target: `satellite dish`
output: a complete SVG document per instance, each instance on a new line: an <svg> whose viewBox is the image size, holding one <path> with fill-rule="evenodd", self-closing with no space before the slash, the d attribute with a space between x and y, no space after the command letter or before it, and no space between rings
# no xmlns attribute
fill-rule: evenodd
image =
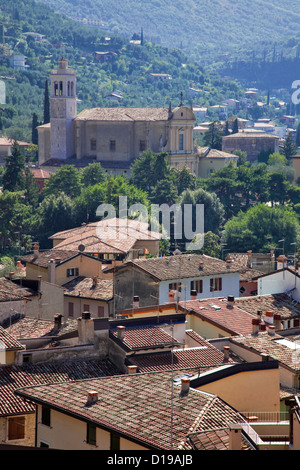
<svg viewBox="0 0 300 470"><path fill-rule="evenodd" d="M85 250L85 246L82 244L81 243L78 247L78 249L81 253L82 252Z"/></svg>

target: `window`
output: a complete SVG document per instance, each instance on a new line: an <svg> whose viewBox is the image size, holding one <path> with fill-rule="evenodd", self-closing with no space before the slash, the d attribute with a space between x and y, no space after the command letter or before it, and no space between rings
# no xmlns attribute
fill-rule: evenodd
<svg viewBox="0 0 300 470"><path fill-rule="evenodd" d="M146 144L145 140L140 140L140 150L141 152L146 150Z"/></svg>
<svg viewBox="0 0 300 470"><path fill-rule="evenodd" d="M9 418L8 423L8 440L24 439L25 435L25 417L19 416L15 417Z"/></svg>
<svg viewBox="0 0 300 470"><path fill-rule="evenodd" d="M116 149L116 141L114 140L110 140L110 151L115 151Z"/></svg>
<svg viewBox="0 0 300 470"><path fill-rule="evenodd" d="M50 427L50 415L51 415L50 411L50 407L46 406L43 405L42 407L41 416L41 420L42 424L43 424Z"/></svg>
<svg viewBox="0 0 300 470"><path fill-rule="evenodd" d="M88 444L92 445L96 445L96 425L92 423L87 423L87 433L86 440Z"/></svg>
<svg viewBox="0 0 300 470"><path fill-rule="evenodd" d="M176 283L176 282L174 283L170 283L169 286L169 290L176 290L180 292L181 292L181 283Z"/></svg>
<svg viewBox="0 0 300 470"><path fill-rule="evenodd" d="M179 134L179 150L181 150L181 152L184 148L183 141L184 143L184 136L183 134Z"/></svg>
<svg viewBox="0 0 300 470"><path fill-rule="evenodd" d="M203 281L201 280L194 280L196 281L191 281L191 290L195 290L198 293L202 293L203 291Z"/></svg>
<svg viewBox="0 0 300 470"><path fill-rule="evenodd" d="M210 281L210 292L219 291L223 290L222 289L222 278L211 278Z"/></svg>
<svg viewBox="0 0 300 470"><path fill-rule="evenodd" d="M92 151L96 151L97 147L97 144L96 139L91 139L90 144L90 150Z"/></svg>
<svg viewBox="0 0 300 470"><path fill-rule="evenodd" d="M68 315L69 317L73 317L74 315L74 303L72 302L68 302Z"/></svg>
<svg viewBox="0 0 300 470"><path fill-rule="evenodd" d="M67 277L78 276L79 274L79 268L68 268L67 271Z"/></svg>
<svg viewBox="0 0 300 470"><path fill-rule="evenodd" d="M110 437L110 450L120 450L120 437L113 434L111 434Z"/></svg>
<svg viewBox="0 0 300 470"><path fill-rule="evenodd" d="M83 311L85 312L89 312L90 311L90 307L89 304L84 304L83 307Z"/></svg>
<svg viewBox="0 0 300 470"><path fill-rule="evenodd" d="M104 316L104 306L98 306L98 316L99 318L103 318Z"/></svg>

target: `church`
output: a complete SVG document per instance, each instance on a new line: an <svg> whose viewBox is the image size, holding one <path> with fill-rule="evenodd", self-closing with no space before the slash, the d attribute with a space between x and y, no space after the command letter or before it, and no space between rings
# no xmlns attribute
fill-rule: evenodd
<svg viewBox="0 0 300 470"><path fill-rule="evenodd" d="M58 67L50 72L50 123L38 126L38 143L39 165L45 167L57 167L64 163L70 163L78 167L85 166L92 162L99 162L106 171L114 173L129 173L131 164L144 151L148 149L156 153L161 152L166 152L171 165L180 168L187 166L196 176L200 175L201 160L208 157L194 144L193 131L196 119L191 107L184 105L181 98L180 104L172 109L172 106L151 108L129 108L125 107L97 108L86 109L77 114L76 79L76 72L68 66L68 60L62 57L58 62ZM234 156L226 155L225 161L235 160ZM220 154L218 158L220 165Z"/></svg>

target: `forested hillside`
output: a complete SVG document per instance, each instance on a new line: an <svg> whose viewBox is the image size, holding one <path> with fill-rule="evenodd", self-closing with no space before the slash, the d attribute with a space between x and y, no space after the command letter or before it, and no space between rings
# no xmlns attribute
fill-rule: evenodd
<svg viewBox="0 0 300 470"><path fill-rule="evenodd" d="M300 3L296 0L271 0L267 1L259 0L176 0L122 0L121 4L118 0L39 0L76 20L102 25L105 30L130 37L143 27L145 36L148 40L170 47L181 47L185 50L194 53L199 57L215 60L218 55L234 51L250 50L264 41L273 42L293 35L300 31Z"/></svg>
<svg viewBox="0 0 300 470"><path fill-rule="evenodd" d="M142 45L130 43L127 39L110 34L107 41L107 34L100 30L81 25L64 17L42 4L31 0L17 0L12 3L5 0L0 0L0 16L4 33L5 47L0 62L0 77L6 77L6 105L1 106L1 125L3 135L22 140L31 140L31 128L32 116L35 112L40 123L43 119L43 104L45 83L51 69L56 67L58 59L63 55L68 58L70 66L76 69L78 80L77 93L79 101L79 112L82 108L101 106L168 106L170 100L174 106L179 102L182 91L185 103L190 104L192 98L188 90L191 87L204 90L192 101L199 104L213 104L227 97L239 98L241 91L236 83L221 79L213 72L207 73L201 64L193 62L181 51L152 44L145 40ZM15 54L24 54L27 59L27 70L16 70L10 66L10 58ZM109 51L114 53L111 62L101 63L95 59L94 52ZM171 75L172 79L166 82L152 80L151 73L165 73ZM109 94L116 90L122 93L121 103L110 101ZM33 38L24 34L28 32L38 33L44 36L43 41L37 41Z"/></svg>

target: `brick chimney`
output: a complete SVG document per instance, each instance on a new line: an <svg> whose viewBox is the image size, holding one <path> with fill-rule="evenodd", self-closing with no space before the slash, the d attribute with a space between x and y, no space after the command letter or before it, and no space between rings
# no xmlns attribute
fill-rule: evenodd
<svg viewBox="0 0 300 470"><path fill-rule="evenodd" d="M279 314L274 314L274 325L276 330L280 330L282 325L281 324L281 315Z"/></svg>
<svg viewBox="0 0 300 470"><path fill-rule="evenodd" d="M137 372L137 366L135 365L130 365L126 368L128 368L128 374L131 375L136 374Z"/></svg>
<svg viewBox="0 0 300 470"><path fill-rule="evenodd" d="M266 311L265 314L265 322L269 324L273 324L274 322L274 312L270 311Z"/></svg>
<svg viewBox="0 0 300 470"><path fill-rule="evenodd" d="M260 319L258 318L253 318L252 321L252 334L257 334L259 330Z"/></svg>

